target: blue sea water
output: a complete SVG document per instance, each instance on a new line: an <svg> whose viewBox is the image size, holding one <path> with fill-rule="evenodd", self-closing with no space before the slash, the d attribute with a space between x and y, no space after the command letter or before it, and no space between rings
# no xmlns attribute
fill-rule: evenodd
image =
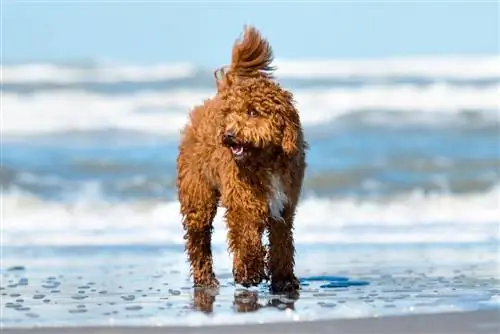
<svg viewBox="0 0 500 334"><path fill-rule="evenodd" d="M396 312L457 310L496 306L499 298L500 193L499 86L498 58L465 59L442 71L421 70L434 62L413 60L404 67L379 59L368 64L334 63L315 72L319 65L304 61L277 73L278 80L295 94L310 149L304 191L296 219L297 270L300 277L325 276L324 281L311 281L292 312L270 313L270 319L305 319L323 315L332 317L381 315ZM182 321L198 323L208 320L185 308L193 302L183 250L182 230L174 185L178 135L192 107L215 92L210 70L166 65L160 69L46 64L20 64L3 66L2 99L2 165L0 171L2 191L2 304L4 325L108 323L178 323ZM225 230L220 211L215 220L214 244L217 272L224 284L216 313L211 322L241 321L232 312L231 260L225 249ZM370 284L347 288L331 277L340 275ZM79 290L78 276L100 287ZM57 281L62 288L42 288L48 281ZM99 304L116 305L99 312ZM93 311L74 311L92 305ZM271 298L262 291L260 298ZM125 299L133 294L135 302Z"/></svg>

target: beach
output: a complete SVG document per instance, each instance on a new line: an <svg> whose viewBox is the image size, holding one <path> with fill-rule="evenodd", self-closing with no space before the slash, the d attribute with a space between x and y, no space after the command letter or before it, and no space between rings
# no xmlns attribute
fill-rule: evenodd
<svg viewBox="0 0 500 334"><path fill-rule="evenodd" d="M263 333L276 334L280 333L301 334L309 333L332 334L366 334L371 333L398 334L442 334L446 333L455 334L497 334L500 330L500 312L491 310L483 311L429 315L413 315L375 319L339 320L328 320L309 322L279 323L269 324L240 326L234 325L199 327L81 327L46 328L26 329L3 329L4 334L57 334L61 333L74 334L116 334L141 333L150 334L163 333L167 334L182 333L219 334L232 333Z"/></svg>
<svg viewBox="0 0 500 334"><path fill-rule="evenodd" d="M0 178L2 188L1 261L1 325L4 333L76 333L159 332L208 333L237 331L341 333L493 333L499 329L495 319L500 305L499 164L498 128L499 122L497 57L455 58L316 62L308 59L282 64L276 78L294 92L309 145L304 188L295 219L296 273L302 284L298 300L270 295L265 283L248 292L234 285L222 207L216 214L212 239L215 271L222 285L216 293L199 293L192 288L184 250L183 233L175 186L175 163L179 133L191 108L215 92L211 68L163 64L161 77L156 75L157 67L134 67L93 64L37 64L38 72L4 63L2 106L6 111L2 131L2 163Z"/></svg>
<svg viewBox="0 0 500 334"><path fill-rule="evenodd" d="M236 328L252 330L254 325L263 324L266 330L278 331L291 325L291 331L312 330L320 332L330 328L330 324L358 333L366 326L397 332L399 327L410 323L417 329L424 325L426 332L472 328L459 325L463 319L486 324L486 331L499 308L500 285L496 244L487 247L476 245L464 250L462 245L449 246L400 246L397 253L378 245L359 247L310 246L298 248L297 269L301 283L299 296L271 296L266 284L246 290L233 283L229 255L221 249L214 253L217 265L217 274L222 285L216 290L192 289L182 248L151 247L24 247L20 249L3 249L8 267L2 274L2 325L4 329L33 331L71 328L78 333L78 327L92 327L96 332L141 327L153 331L158 327L173 332L193 327L192 331L211 332L223 324L227 330ZM406 262L408 258L428 259L418 264ZM459 317L460 321L441 321L447 317ZM377 251L380 259L373 258Z"/></svg>

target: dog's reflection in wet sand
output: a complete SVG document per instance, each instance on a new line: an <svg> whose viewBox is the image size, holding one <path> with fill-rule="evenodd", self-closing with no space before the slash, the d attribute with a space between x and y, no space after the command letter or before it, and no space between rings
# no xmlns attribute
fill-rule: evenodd
<svg viewBox="0 0 500 334"><path fill-rule="evenodd" d="M237 290L234 295L233 306L235 311L239 313L254 312L262 308L273 307L283 310L288 309L294 310L295 303L299 297L298 293L283 295L271 295L266 298L267 302L263 303L259 299L259 295L257 291L243 290ZM199 311L209 314L213 312L214 304L218 293L218 289L213 289L195 288L193 292L193 308Z"/></svg>
<svg viewBox="0 0 500 334"><path fill-rule="evenodd" d="M270 307L274 307L282 310L289 309L294 310L295 303L298 298L298 294L290 295L277 295L269 296L265 299L267 303L263 304L259 303L259 297L258 292L254 291L243 290L235 293L234 297L233 306L236 312L240 312L241 313L257 311L261 308Z"/></svg>

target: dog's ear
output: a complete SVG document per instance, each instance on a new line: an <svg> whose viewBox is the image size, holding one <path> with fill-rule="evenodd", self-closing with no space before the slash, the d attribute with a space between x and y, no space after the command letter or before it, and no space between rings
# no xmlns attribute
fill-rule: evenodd
<svg viewBox="0 0 500 334"><path fill-rule="evenodd" d="M220 92L223 88L229 84L230 84L230 81L226 69L228 68L224 67L219 67L221 68L217 68L214 72L213 75L215 79L216 87L217 91Z"/></svg>
<svg viewBox="0 0 500 334"><path fill-rule="evenodd" d="M282 148L286 155L291 156L295 155L298 151L299 129L297 122L291 121L285 123L282 141Z"/></svg>

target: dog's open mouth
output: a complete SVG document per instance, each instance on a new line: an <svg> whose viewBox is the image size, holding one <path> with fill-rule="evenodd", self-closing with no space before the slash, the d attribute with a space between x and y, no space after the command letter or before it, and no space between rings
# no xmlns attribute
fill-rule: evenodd
<svg viewBox="0 0 500 334"><path fill-rule="evenodd" d="M245 153L245 150L243 146L244 145L234 144L230 146L230 148L232 153L235 157L239 158L243 157Z"/></svg>
<svg viewBox="0 0 500 334"><path fill-rule="evenodd" d="M233 145L235 146L231 146L231 148L230 148L234 156L239 156L243 155L244 151L244 147L240 145Z"/></svg>
<svg viewBox="0 0 500 334"><path fill-rule="evenodd" d="M239 160L244 159L247 154L247 150L248 146L238 140L232 131L228 131L223 137L222 141L224 145L230 149L234 159Z"/></svg>

